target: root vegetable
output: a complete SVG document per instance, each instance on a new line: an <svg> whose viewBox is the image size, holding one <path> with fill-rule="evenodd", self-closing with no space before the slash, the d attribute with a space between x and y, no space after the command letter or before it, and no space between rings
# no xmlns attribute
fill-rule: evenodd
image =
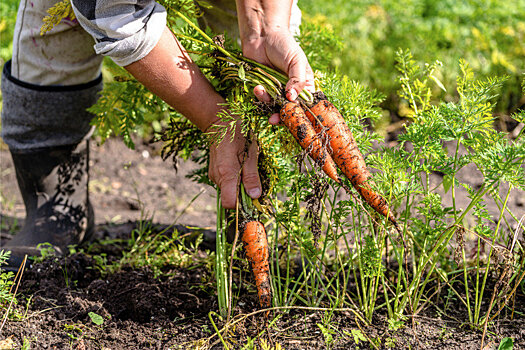
<svg viewBox="0 0 525 350"><path fill-rule="evenodd" d="M335 106L325 98L322 98L306 111L306 116L313 126L316 133L320 134L324 131L329 141L328 151L339 168L349 180L364 200L367 203L375 210L382 215L386 217L397 227L397 223L391 212L385 199L379 194L372 190L371 186L370 173L367 168L365 161L351 132L343 117Z"/></svg>
<svg viewBox="0 0 525 350"><path fill-rule="evenodd" d="M242 232L242 239L246 253L246 255L251 265L255 279L255 283L258 291L258 295L260 306L264 308L267 308L271 306L271 289L269 271L269 258L268 245L266 233L264 226L261 222L253 220L245 223Z"/></svg>

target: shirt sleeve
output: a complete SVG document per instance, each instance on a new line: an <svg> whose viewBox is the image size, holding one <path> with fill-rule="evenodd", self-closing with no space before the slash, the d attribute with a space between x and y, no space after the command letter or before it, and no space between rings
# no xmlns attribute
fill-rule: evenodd
<svg viewBox="0 0 525 350"><path fill-rule="evenodd" d="M166 25L166 11L163 6L152 0L71 0L72 6L79 23L95 40L94 48L96 53L111 57L115 63L121 66L126 66L144 57L152 50L159 40Z"/></svg>

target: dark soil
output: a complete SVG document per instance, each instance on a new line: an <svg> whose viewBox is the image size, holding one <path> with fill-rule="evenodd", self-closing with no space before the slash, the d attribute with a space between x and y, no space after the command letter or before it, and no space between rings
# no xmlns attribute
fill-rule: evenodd
<svg viewBox="0 0 525 350"><path fill-rule="evenodd" d="M214 277L209 267L199 264L184 268L166 267L165 277L155 277L151 269L126 266L116 273L102 274L92 256L104 253L109 262L118 260L126 248L125 241L141 219L152 218L161 231L174 222L206 228L215 226L215 193L211 188L193 183L183 176L196 167L191 163L182 163L176 175L169 162L162 162L151 147L139 145L138 151L130 151L119 141L109 140L103 147L92 146L91 196L97 215L96 240L85 253L77 253L65 258L52 258L30 265L25 271L17 294L18 304L14 309L22 316L20 320L13 318L6 323L0 334L0 348L10 344L17 350L25 343L33 349L223 349L210 320L210 313L219 310L214 292ZM262 314L252 315L238 322L225 336L233 349L241 348L264 330L273 345L279 344L285 349L329 349L320 326L326 322L334 327L332 349L372 348L371 343L361 340L357 345L353 335L358 330L379 348L410 349L480 349L482 333L467 326L466 312L456 303L442 316L432 304L412 318L408 318L398 330L389 329L386 314L376 314L371 325L364 325L351 311L338 311L331 316L323 311L294 309L275 313L280 315L272 325L266 325ZM1 162L2 210L2 235L5 239L20 226L24 215L22 203L16 189L14 172L6 150L0 152ZM490 325L484 344L486 349L497 349L502 337L513 337L516 349L525 348L525 296L522 289L517 294L514 308L522 312L511 317L510 312L502 314L498 321ZM242 290L232 315L248 314L257 310L256 296L253 290ZM104 321L100 326L93 322L90 313L102 316ZM524 206L519 197L512 205L518 210ZM212 314L212 318L219 329L225 324ZM199 256L205 262L208 253L200 251ZM205 237L213 237L213 231L205 231ZM192 197L201 192L200 196L192 203ZM179 230L191 231L178 225ZM109 240L116 243L100 244Z"/></svg>
<svg viewBox="0 0 525 350"><path fill-rule="evenodd" d="M154 278L152 271L146 268L138 269L124 266L119 272L103 277L99 270L92 268L97 264L87 255L78 253L62 259L48 259L32 265L24 274L18 295L19 305L15 308L25 315L20 321L8 321L2 332L2 338L12 339L18 348L26 341L31 342L31 349L176 349L199 348L197 341L214 349L224 348L215 335L208 314L217 310L216 297L213 293L212 278L209 269L202 267L172 270L169 277ZM374 339L379 348L448 349L479 349L482 334L462 324L465 320L464 310L449 309L445 318L429 308L396 330L389 330L385 315L375 315L372 326L364 326L350 311L336 312L329 322L337 331L333 336L333 349L358 349L351 332L359 329L367 338ZM324 312L293 310L284 314L267 330L270 339L285 349L326 349L327 345L318 325L323 323L328 314ZM511 319L504 317L489 328L490 332L485 341L486 349L496 349L501 337L513 337L516 350L525 346L525 318ZM236 325L228 335L229 343L236 349L265 329L265 319L259 314L247 318ZM253 292L242 294L233 314L245 314L258 310ZM89 315L90 311L105 318L102 325L95 325ZM521 293L515 307L519 310L525 309L525 299ZM214 320L219 328L222 324L215 316ZM361 341L361 348L371 347ZM119 253L114 249L105 251Z"/></svg>

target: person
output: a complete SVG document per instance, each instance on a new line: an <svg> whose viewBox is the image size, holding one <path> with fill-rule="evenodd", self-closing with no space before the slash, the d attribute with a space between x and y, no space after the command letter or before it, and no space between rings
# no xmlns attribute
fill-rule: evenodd
<svg viewBox="0 0 525 350"><path fill-rule="evenodd" d="M91 115L85 110L95 103L102 86L101 70L102 56L108 56L116 63L122 66L150 90L176 109L204 132L221 121L217 114L223 109L224 101L192 61L177 39L166 26L166 10L153 0L71 1L76 20L65 19L42 37L39 33L46 13L58 0L29 1L22 0L18 11L13 43L13 58L4 65L2 76L2 138L9 148L13 161L19 186L26 209L26 219L23 227L8 243L2 242L1 248L12 251L9 266L17 268L25 255L38 255L41 243L48 242L59 255L67 252L67 247L87 241L93 233L94 215L87 190L89 163L88 158ZM284 71L291 78L286 86L287 98L293 101L304 88L313 89L313 74L305 54L292 36L301 15L295 2L290 0L241 0L233 1L215 0L211 9L200 20L223 31L228 28L239 36L244 56ZM252 142L242 169L240 158L244 152L246 139L239 133L210 147L209 178L220 188L222 206L234 209L239 181L243 182L248 194L254 199L261 195L261 186L257 169L257 145ZM253 90L258 99L267 102L270 98L261 85ZM272 115L268 121L276 125L279 121L279 115Z"/></svg>

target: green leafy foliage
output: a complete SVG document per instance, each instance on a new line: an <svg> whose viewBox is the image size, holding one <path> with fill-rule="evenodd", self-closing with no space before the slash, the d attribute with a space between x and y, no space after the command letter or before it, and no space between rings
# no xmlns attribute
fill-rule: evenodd
<svg viewBox="0 0 525 350"><path fill-rule="evenodd" d="M514 347L514 343L512 338L507 337L502 339L498 347L498 350L512 350Z"/></svg>
<svg viewBox="0 0 525 350"><path fill-rule="evenodd" d="M102 325L104 322L104 318L98 314L94 312L89 312L88 315L93 323L97 325Z"/></svg>
<svg viewBox="0 0 525 350"><path fill-rule="evenodd" d="M508 75L512 77L504 83L498 102L498 110L511 111L522 104L520 86L525 68L525 3L519 0L505 1L442 1L414 0L401 2L393 0L367 0L350 2L342 0L323 2L311 0L301 0L299 4L303 12L303 17L306 21L327 29L344 39L343 54L332 57L330 67L364 84L380 90L389 97L384 106L392 110L399 110L398 101L395 96L398 86L396 82L395 53L400 48L408 48L420 61L431 62L438 58L446 68L433 75L446 87L446 92L436 85L433 89L434 99L441 98L450 99L454 97L456 76L461 73L456 64L461 57L469 62L479 78Z"/></svg>
<svg viewBox="0 0 525 350"><path fill-rule="evenodd" d="M10 303L13 298L11 291L11 287L13 284L13 280L14 276L13 272L7 272L2 269L2 266L7 264L9 257L11 252L2 249L0 252L0 306L7 309L8 304Z"/></svg>
<svg viewBox="0 0 525 350"><path fill-rule="evenodd" d="M132 77L123 69L113 65L114 80L106 82L100 97L96 104L88 109L95 116L91 123L97 127L97 132L102 143L111 135L121 135L126 145L131 148L134 148L134 143L132 139L132 134L141 126L150 124L154 121L162 120L166 121L171 113L176 113L168 105L155 95L149 92L145 87Z"/></svg>
<svg viewBox="0 0 525 350"><path fill-rule="evenodd" d="M0 2L0 64L3 65L11 57L12 49L12 39L14 31L17 11L18 7L19 1L15 0L6 0Z"/></svg>
<svg viewBox="0 0 525 350"><path fill-rule="evenodd" d="M150 220L143 220L138 227L131 232L131 236L128 240L124 242L127 246L120 259L115 261L109 261L104 253L92 256L96 262L95 266L104 276L118 271L124 266L131 266L137 268L147 268L152 271L155 278L173 273L173 269L190 267L200 263L207 264L207 257L200 254L198 248L203 240L202 234L197 229L190 235L184 235L172 228L168 227L159 230L155 224Z"/></svg>

